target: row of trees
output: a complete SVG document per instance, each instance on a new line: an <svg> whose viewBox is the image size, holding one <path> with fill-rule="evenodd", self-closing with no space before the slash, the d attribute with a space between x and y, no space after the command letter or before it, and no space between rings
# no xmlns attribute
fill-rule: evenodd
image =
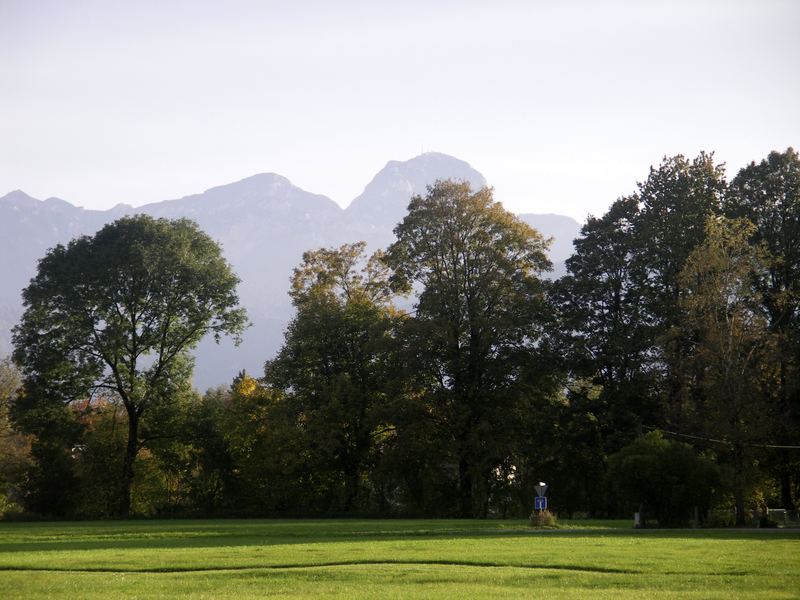
<svg viewBox="0 0 800 600"><path fill-rule="evenodd" d="M186 352L207 332L240 334L246 322L234 295L236 280L210 240L190 223L132 217L49 253L25 294L26 312L14 335L21 378L10 412L16 432L17 467L0 469L9 499L42 513L112 515L176 511L207 514L402 514L474 516L527 514L539 479L550 482L552 504L565 513L615 514L645 503L664 524L684 521L693 506L734 505L741 523L750 500L793 508L800 493L797 441L800 430L800 158L791 148L743 169L729 184L711 155L667 158L631 196L618 199L604 216L586 221L562 279L548 281L547 240L494 202L491 189L472 190L461 182L438 181L424 197L414 197L390 247L368 257L363 242L307 252L293 275L290 295L296 311L280 351L257 380L244 372L230 386L198 396L187 384L191 363Z"/></svg>
<svg viewBox="0 0 800 600"><path fill-rule="evenodd" d="M589 219L568 263L569 275L556 284L570 341L568 347L574 372L589 376L602 387L601 397L609 404L604 416L609 431L630 432L630 424L646 427L662 427L699 448L715 452L720 463L733 470L730 478L739 520L743 519L747 483L770 471L780 481L780 498L772 501L792 509L798 494L797 463L800 341L797 322L800 291L800 167L797 153L790 149L743 168L728 186L722 170L708 154L691 161L676 156L652 171L636 195L618 200L602 219Z"/></svg>

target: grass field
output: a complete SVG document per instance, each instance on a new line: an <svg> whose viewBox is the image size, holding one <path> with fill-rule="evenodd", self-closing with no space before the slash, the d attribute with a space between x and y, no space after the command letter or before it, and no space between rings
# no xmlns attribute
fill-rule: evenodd
<svg viewBox="0 0 800 600"><path fill-rule="evenodd" d="M628 523L566 522L556 531L535 531L520 521L374 520L218 520L188 521L67 522L63 523L0 523L0 598L229 598L295 597L380 598L414 597L437 598L615 598L800 598L800 531L634 531Z"/></svg>

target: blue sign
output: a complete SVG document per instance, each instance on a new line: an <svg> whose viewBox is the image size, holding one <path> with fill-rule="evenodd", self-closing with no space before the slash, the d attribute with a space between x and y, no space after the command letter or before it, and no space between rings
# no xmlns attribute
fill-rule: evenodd
<svg viewBox="0 0 800 600"><path fill-rule="evenodd" d="M547 497L543 496L535 496L534 510L547 510Z"/></svg>

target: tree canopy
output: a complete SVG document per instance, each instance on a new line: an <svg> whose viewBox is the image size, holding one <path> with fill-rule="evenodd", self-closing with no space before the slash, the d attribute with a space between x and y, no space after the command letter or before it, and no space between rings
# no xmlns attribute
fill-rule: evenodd
<svg viewBox="0 0 800 600"><path fill-rule="evenodd" d="M369 256L364 241L306 251L293 273L289 295L295 311L278 352L266 360L262 379L241 372L230 385L200 395L191 389L191 347L206 335L239 337L246 324L234 290L238 281L215 243L190 222L131 217L48 252L24 294L25 313L14 335L16 365L0 360L0 503L43 514L85 517L127 514L323 515L528 516L538 481L548 482L551 507L561 513L619 516L639 506L664 525L685 524L691 515L702 522L718 506L744 524L766 506L794 508L800 495L800 376L800 158L791 148L743 168L729 184L711 155L665 157L631 195L617 199L605 214L586 219L562 278L549 281L548 241L495 201L492 189L441 180L411 200L392 245Z"/></svg>
<svg viewBox="0 0 800 600"><path fill-rule="evenodd" d="M395 230L397 241L387 250L387 263L393 270L392 281L397 290L410 291L414 282L419 286L414 319L410 324L410 352L418 373L428 380L419 387L430 389L429 403L440 424L441 433L452 440L453 457L459 478L460 516L485 515L485 497L492 470L504 462L509 450L504 444L514 406L548 316L541 274L552 267L546 255L547 243L540 234L504 209L494 198L490 187L473 191L468 183L441 181L428 188L428 195L412 197L407 215Z"/></svg>
<svg viewBox="0 0 800 600"><path fill-rule="evenodd" d="M264 381L284 394L282 412L291 414L294 434L308 451L302 468L308 481L324 480L331 493L326 499L318 499L317 506L330 510L350 510L367 502L361 496L368 494L362 483L369 458L377 438L392 427L381 421L386 412L391 356L389 349L395 312L390 306L391 291L388 282L388 273L379 253L366 258L364 242L306 252L300 266L294 270L290 295L298 312L287 328L285 343L275 359L266 364Z"/></svg>
<svg viewBox="0 0 800 600"><path fill-rule="evenodd" d="M35 432L42 416L74 402L109 395L123 404L128 420L127 448L120 480L119 515L129 513L133 462L140 447L139 420L160 403L169 402L175 391L187 384L191 371L191 359L186 352L208 334L239 336L246 324L245 311L237 306L236 287L238 280L222 256L219 246L188 219L172 221L140 215L121 219L105 227L92 237L85 236L51 249L39 263L37 273L23 293L25 312L14 332L15 358L21 367L25 382L25 395L17 405L21 425Z"/></svg>

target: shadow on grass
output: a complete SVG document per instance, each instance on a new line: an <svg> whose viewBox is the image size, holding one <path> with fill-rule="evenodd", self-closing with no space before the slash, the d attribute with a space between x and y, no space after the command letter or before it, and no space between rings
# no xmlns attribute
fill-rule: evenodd
<svg viewBox="0 0 800 600"><path fill-rule="evenodd" d="M28 572L81 573L149 573L154 574L250 571L300 570L354 566L445 566L536 570L553 571L570 571L592 573L623 574L634 574L638 571L601 567L592 567L581 565L517 565L501 563L468 561L434 560L356 560L352 561L335 561L306 564L281 564L257 566L179 567L129 569L106 567L65 568L51 567L22 566L18 567L0 566L0 571Z"/></svg>
<svg viewBox="0 0 800 600"><path fill-rule="evenodd" d="M700 540L779 540L800 539L800 530L748 530L726 529L703 530L598 528L537 530L519 524L502 528L491 527L491 522L430 522L426 529L425 522L415 521L404 525L402 521L375 522L309 521L284 522L276 521L206 521L193 524L184 521L143 523L137 522L110 522L48 526L43 525L29 529L14 527L5 531L22 534L21 538L0 540L0 553L22 552L139 549L160 550L165 549L266 546L317 543L342 543L453 540L488 540L543 537L550 538L572 538L646 537L650 538Z"/></svg>

